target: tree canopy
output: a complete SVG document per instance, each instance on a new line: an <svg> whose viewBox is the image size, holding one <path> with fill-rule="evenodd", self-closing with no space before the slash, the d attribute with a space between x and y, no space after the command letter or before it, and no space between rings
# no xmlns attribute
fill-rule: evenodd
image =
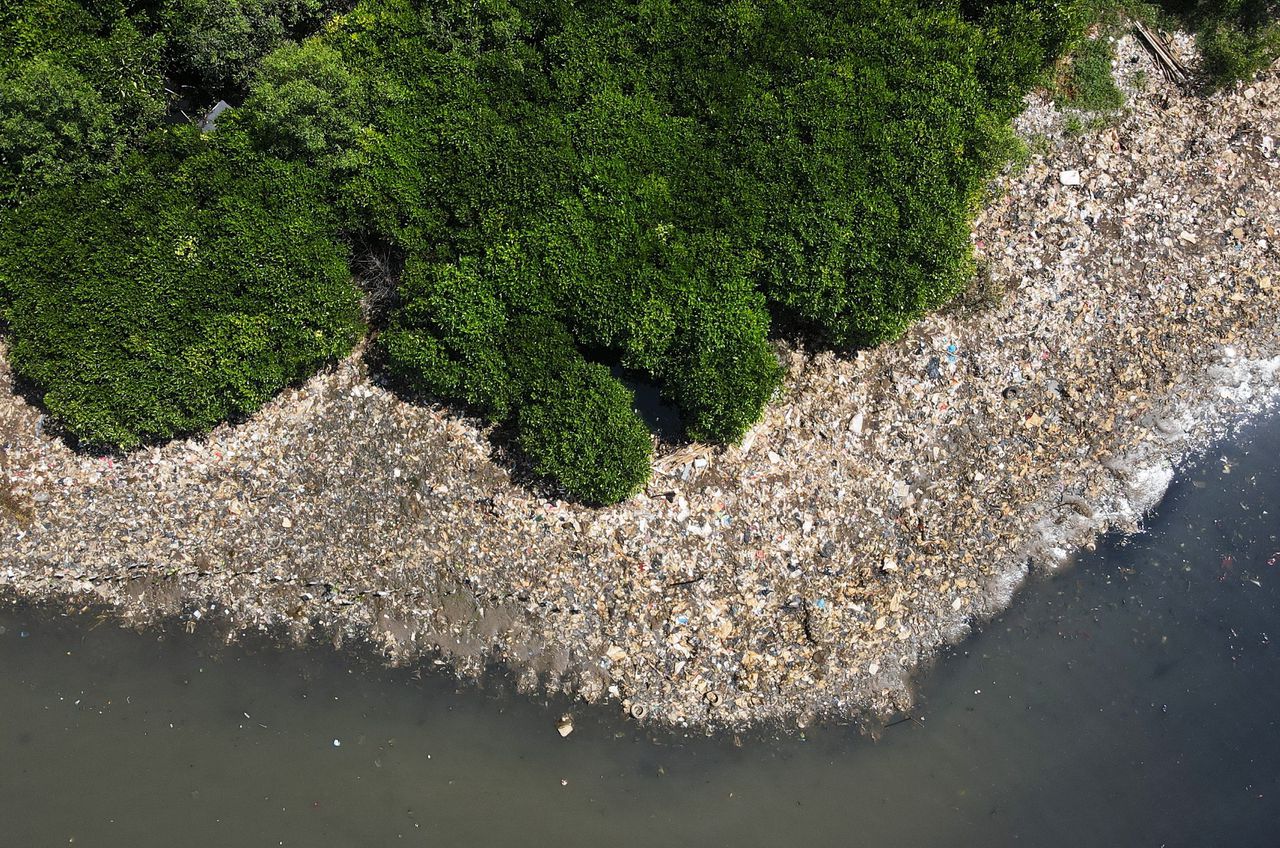
<svg viewBox="0 0 1280 848"><path fill-rule="evenodd" d="M315 0L169 0L103 9L67 0L22 0L0 18L0 187L12 208L0 230L0 305L10 326L14 364L71 434L118 448L201 429L255 408L281 386L349 349L360 331L345 245L378 244L399 258L398 296L374 346L388 375L412 392L457 401L509 429L534 468L586 503L609 503L633 494L648 478L650 441L618 370L660 385L693 439L733 443L759 418L781 377L769 335L781 327L840 349L885 342L962 289L972 270L967 231L983 184L1005 153L1021 98L1080 28L1075 3L1048 0L756 0L708 3L659 0L363 0L351 8ZM177 73L247 93L209 136L163 127L165 75Z"/></svg>

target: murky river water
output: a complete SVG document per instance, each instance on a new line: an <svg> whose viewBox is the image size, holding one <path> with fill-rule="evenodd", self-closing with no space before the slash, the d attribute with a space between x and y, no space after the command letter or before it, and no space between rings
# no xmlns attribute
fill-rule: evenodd
<svg viewBox="0 0 1280 848"><path fill-rule="evenodd" d="M1280 422L1272 419L1183 474L1141 538L1105 544L1070 571L1030 587L1012 609L926 677L916 718L888 728L877 742L841 727L770 741L647 736L604 710L577 714L577 731L562 740L553 726L563 707L455 685L440 675L350 669L330 653L213 647L196 634L138 635L87 619L58 619L37 611L0 611L0 846L344 846L792 846L1277 846L1280 842Z"/></svg>

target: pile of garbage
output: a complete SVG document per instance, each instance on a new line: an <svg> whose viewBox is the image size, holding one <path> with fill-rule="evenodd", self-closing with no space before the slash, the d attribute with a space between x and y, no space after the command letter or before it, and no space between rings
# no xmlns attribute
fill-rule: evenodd
<svg viewBox="0 0 1280 848"><path fill-rule="evenodd" d="M1103 531L1135 531L1183 459L1274 399L1280 384L1280 150L1280 77L1274 69L1250 85L1205 99L1187 94L1163 77L1136 40L1117 44L1117 73L1132 102L1112 127L1077 136L1047 99L1032 97L1018 125L1030 152L993 187L972 234L982 273L972 297L922 322L896 344L852 355L779 347L788 372L784 393L740 446L665 445L648 491L616 507L594 510L556 500L500 456L482 425L453 409L405 400L381 385L358 354L281 396L247 422L117 458L74 453L15 390L0 350L0 595L110 609L139 626L175 617L232 637L249 630L376 645L392 662L436 661L471 676L496 659L517 669L521 685L611 699L638 720L714 727L891 712L911 704L910 676L940 648L1007 605L1028 570L1057 568Z"/></svg>

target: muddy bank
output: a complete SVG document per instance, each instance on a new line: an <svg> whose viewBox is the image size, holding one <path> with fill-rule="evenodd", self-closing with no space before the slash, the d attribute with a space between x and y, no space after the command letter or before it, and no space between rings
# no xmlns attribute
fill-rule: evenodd
<svg viewBox="0 0 1280 848"><path fill-rule="evenodd" d="M787 389L741 446L723 450L693 444L663 451L648 492L621 506L596 511L558 502L513 480L480 426L444 408L406 403L371 379L359 356L281 396L248 422L118 459L79 456L43 429L40 413L13 393L8 368L0 367L0 593L77 605L106 603L138 625L179 616L192 628L276 631L343 641L369 638L397 663L435 656L470 675L495 658L519 669L523 683L611 699L644 721L722 725L900 708L910 702L909 673L973 621L1005 607L1028 568L1057 566L1104 529L1132 530L1164 490L1176 461L1273 397L1280 382L1279 152L1280 79L1274 70L1250 87L1202 101L1171 89L1128 40L1118 51L1121 80L1133 93L1130 110L1113 128L1071 139L1051 105L1032 100L1019 124L1033 154L996 186L973 234L987 283L962 307L926 320L896 345L846 358L786 348Z"/></svg>

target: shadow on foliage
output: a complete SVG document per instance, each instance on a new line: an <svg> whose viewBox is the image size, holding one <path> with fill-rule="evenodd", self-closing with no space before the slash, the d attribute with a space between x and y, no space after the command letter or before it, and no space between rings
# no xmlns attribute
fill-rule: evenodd
<svg viewBox="0 0 1280 848"><path fill-rule="evenodd" d="M353 282L361 294L361 310L363 319L371 332L375 334L386 327L394 311L400 307L399 281L404 269L405 259L403 252L387 242L364 236L357 236L349 245Z"/></svg>

